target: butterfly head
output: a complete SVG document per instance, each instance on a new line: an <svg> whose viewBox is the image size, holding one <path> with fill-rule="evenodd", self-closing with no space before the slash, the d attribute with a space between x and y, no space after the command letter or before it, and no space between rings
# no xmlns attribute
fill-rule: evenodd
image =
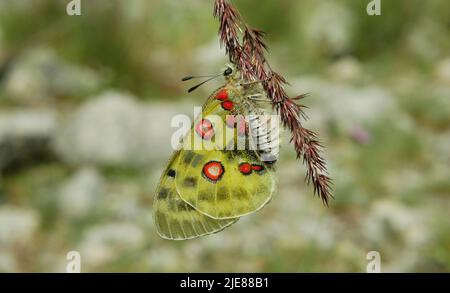
<svg viewBox="0 0 450 293"><path fill-rule="evenodd" d="M228 83L237 83L239 82L241 78L241 74L240 73L233 64L226 64L226 67L224 68L223 75Z"/></svg>
<svg viewBox="0 0 450 293"><path fill-rule="evenodd" d="M236 68L234 64L226 64L226 67L224 68L222 73L226 80L225 89L228 90L232 100L235 102L241 102L246 97L256 95L260 95L264 90L261 85L261 81L247 81L243 79L241 71Z"/></svg>

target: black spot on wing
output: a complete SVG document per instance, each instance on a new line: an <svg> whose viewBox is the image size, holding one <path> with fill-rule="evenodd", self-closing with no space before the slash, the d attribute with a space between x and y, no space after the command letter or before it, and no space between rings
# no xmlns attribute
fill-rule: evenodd
<svg viewBox="0 0 450 293"><path fill-rule="evenodd" d="M210 194L205 192L201 192L200 194L199 192L198 199L200 200L207 201L211 200L211 198Z"/></svg>
<svg viewBox="0 0 450 293"><path fill-rule="evenodd" d="M217 191L217 199L220 200L229 200L229 193L227 189L223 188L222 188Z"/></svg>
<svg viewBox="0 0 450 293"><path fill-rule="evenodd" d="M176 171L172 169L170 169L167 173L168 176L174 178L175 178L176 174Z"/></svg>
<svg viewBox="0 0 450 293"><path fill-rule="evenodd" d="M183 186L186 187L187 187L191 188L196 186L197 184L197 179L193 177L187 177L183 182Z"/></svg>
<svg viewBox="0 0 450 293"><path fill-rule="evenodd" d="M186 164L190 164L193 159L195 155L196 154L192 151L187 151L184 157L184 163Z"/></svg>
<svg viewBox="0 0 450 293"><path fill-rule="evenodd" d="M174 200L168 201L168 209L175 212L190 211L195 209L185 202L181 200L177 199L178 200Z"/></svg>
<svg viewBox="0 0 450 293"><path fill-rule="evenodd" d="M193 160L192 158L191 164L194 168L195 167L201 162L202 162L203 158L203 155L195 154Z"/></svg>
<svg viewBox="0 0 450 293"><path fill-rule="evenodd" d="M161 188L161 189L158 194L157 198L160 199L164 199L168 197L169 191L167 188Z"/></svg>
<svg viewBox="0 0 450 293"><path fill-rule="evenodd" d="M247 199L249 198L249 194L246 189L245 189L241 187L238 187L234 189L233 196L237 198L242 200Z"/></svg>

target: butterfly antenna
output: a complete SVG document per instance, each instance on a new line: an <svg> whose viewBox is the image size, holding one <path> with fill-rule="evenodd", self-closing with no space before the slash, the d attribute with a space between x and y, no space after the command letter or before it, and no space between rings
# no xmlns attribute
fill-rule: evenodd
<svg viewBox="0 0 450 293"><path fill-rule="evenodd" d="M187 76L183 78L182 79L183 83L185 81L193 80L191 79L204 78L209 78L213 76L214 75L209 75L205 76Z"/></svg>
<svg viewBox="0 0 450 293"><path fill-rule="evenodd" d="M222 75L222 73L219 74L214 76L209 77L208 79L193 87L188 90L188 93L190 93L195 90L199 87L208 82ZM187 80L189 80L188 78Z"/></svg>
<svg viewBox="0 0 450 293"><path fill-rule="evenodd" d="M208 79L193 87L188 90L189 94L190 93L195 90L202 85L222 75L226 77L232 74L233 72L232 68L230 67L229 67L222 73L220 73L216 75L202 76L188 76L183 78L182 81L186 81L197 78L208 78Z"/></svg>

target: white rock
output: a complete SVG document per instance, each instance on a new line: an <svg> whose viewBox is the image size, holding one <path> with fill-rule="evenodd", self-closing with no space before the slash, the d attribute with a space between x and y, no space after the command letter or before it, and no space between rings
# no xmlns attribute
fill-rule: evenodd
<svg viewBox="0 0 450 293"><path fill-rule="evenodd" d="M6 112L0 112L0 170L8 166L10 166L20 161L21 162L32 159L37 156L42 157L46 154L51 153L50 144L58 124L55 112L47 109L39 110L22 110Z"/></svg>
<svg viewBox="0 0 450 293"><path fill-rule="evenodd" d="M97 89L101 82L100 78L93 70L68 64L60 59L52 50L44 48L38 48L20 55L15 61L5 80L5 86L6 92L10 99L28 104L41 103L54 96L63 95L81 96L89 93Z"/></svg>
<svg viewBox="0 0 450 293"><path fill-rule="evenodd" d="M19 208L14 206L8 205L4 205L0 207L0 247L5 246L12 245L21 244L19 245L27 244L32 238L34 234L37 230L39 226L40 221L40 217L34 210L28 209Z"/></svg>
<svg viewBox="0 0 450 293"><path fill-rule="evenodd" d="M80 251L81 257L87 267L95 267L113 259L119 256L121 252L126 251L135 250L141 247L144 242L144 235L141 229L134 224L121 222L92 226L86 233L83 241L80 247Z"/></svg>
<svg viewBox="0 0 450 293"><path fill-rule="evenodd" d="M172 117L178 113L179 106L159 103L144 104L137 102L135 98L126 94L111 91L104 93L81 106L62 128L55 141L55 150L65 161L76 164L90 163L104 165L138 166L150 163L155 160L165 160L172 151L171 144L171 136L174 130L170 124Z"/></svg>
<svg viewBox="0 0 450 293"><path fill-rule="evenodd" d="M57 123L56 114L53 110L47 109L40 109L38 110L23 110L4 112L0 112L0 142L5 139L17 137L25 138L28 137L45 137L50 138L56 130L58 124Z"/></svg>
<svg viewBox="0 0 450 293"><path fill-rule="evenodd" d="M84 168L77 171L68 181L64 183L60 191L59 205L63 215L70 217L80 218L85 216L95 208L98 201L103 194L105 188L103 179L101 175L98 171L92 168Z"/></svg>
<svg viewBox="0 0 450 293"><path fill-rule="evenodd" d="M140 137L140 128L143 127L142 110L139 105L134 101L133 97L126 95L113 92L107 92L83 105L73 116L61 131L56 140L56 151L66 160L73 163L81 163L118 164L137 163L139 160L135 156L142 146L139 141Z"/></svg>
<svg viewBox="0 0 450 293"><path fill-rule="evenodd" d="M18 264L16 260L13 255L13 252L10 250L1 250L0 253L0 272L9 272L7 273L15 272L19 272Z"/></svg>
<svg viewBox="0 0 450 293"><path fill-rule="evenodd" d="M322 127L331 121L337 124L337 126L349 131L356 125L370 125L379 121L380 117L389 113L393 113L397 109L392 95L381 87L371 86L361 88L352 86L344 85L340 83L317 78L305 76L291 82L293 92L308 93L312 93L306 98L305 103L311 107L305 111L310 118L307 124L311 123L313 129Z"/></svg>

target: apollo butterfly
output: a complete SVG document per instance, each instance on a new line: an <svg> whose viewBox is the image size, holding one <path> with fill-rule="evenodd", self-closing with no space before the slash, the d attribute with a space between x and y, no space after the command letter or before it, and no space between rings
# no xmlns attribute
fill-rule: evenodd
<svg viewBox="0 0 450 293"><path fill-rule="evenodd" d="M269 202L275 189L275 167L278 156L278 126L271 114L272 108L265 106L270 104L263 89L258 81L246 82L241 79L241 73L229 65L222 74L225 78L225 85L214 91L203 106L201 116L196 118L190 130L183 139L179 149L175 151L161 177L156 192L154 204L154 218L158 234L164 238L174 240L190 239L220 231L238 221L239 218L259 210ZM200 141L201 148L195 148L195 141ZM182 80L193 79L189 77Z"/></svg>

